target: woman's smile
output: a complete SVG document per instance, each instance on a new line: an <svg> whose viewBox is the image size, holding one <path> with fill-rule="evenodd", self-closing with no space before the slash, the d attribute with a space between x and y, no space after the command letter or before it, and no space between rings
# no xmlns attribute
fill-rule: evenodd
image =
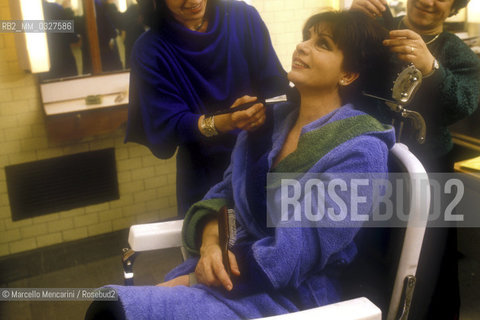
<svg viewBox="0 0 480 320"><path fill-rule="evenodd" d="M435 13L434 11L425 9L426 8L421 8L420 6L416 5L414 8L422 14L430 14L430 15Z"/></svg>
<svg viewBox="0 0 480 320"><path fill-rule="evenodd" d="M173 17L179 22L188 28L195 31L199 31L202 26L206 27L205 21L205 14L208 0L165 0L166 5Z"/></svg>
<svg viewBox="0 0 480 320"><path fill-rule="evenodd" d="M203 1L200 2L192 5L184 6L182 10L185 11L189 11L193 14L196 14L202 11L202 5Z"/></svg>
<svg viewBox="0 0 480 320"><path fill-rule="evenodd" d="M298 68L302 69L309 68L309 66L300 59L298 57L294 57L292 64L292 68Z"/></svg>

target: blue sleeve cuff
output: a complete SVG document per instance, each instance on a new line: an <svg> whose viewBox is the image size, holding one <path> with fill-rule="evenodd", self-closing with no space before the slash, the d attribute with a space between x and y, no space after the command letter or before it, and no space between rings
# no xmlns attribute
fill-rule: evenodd
<svg viewBox="0 0 480 320"><path fill-rule="evenodd" d="M186 113L186 114L182 116L177 125L178 127L177 131L179 136L178 136L180 144L185 143L196 141L203 138L203 136L198 129L198 121L201 115L197 114L190 113Z"/></svg>

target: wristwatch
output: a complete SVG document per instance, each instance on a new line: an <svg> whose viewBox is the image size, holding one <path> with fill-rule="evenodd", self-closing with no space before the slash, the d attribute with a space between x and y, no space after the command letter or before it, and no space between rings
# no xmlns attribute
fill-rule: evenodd
<svg viewBox="0 0 480 320"><path fill-rule="evenodd" d="M200 123L200 128L203 135L207 137L212 137L218 135L219 133L215 127L214 116L204 116L204 117Z"/></svg>
<svg viewBox="0 0 480 320"><path fill-rule="evenodd" d="M441 67L440 66L436 58L435 57L432 65L432 69L428 74L424 75L424 78L426 78L430 76L437 70Z"/></svg>

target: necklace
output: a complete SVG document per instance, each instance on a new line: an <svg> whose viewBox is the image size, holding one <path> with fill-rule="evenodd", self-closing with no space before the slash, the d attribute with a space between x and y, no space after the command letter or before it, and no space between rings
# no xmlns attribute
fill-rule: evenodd
<svg viewBox="0 0 480 320"><path fill-rule="evenodd" d="M434 42L440 35L440 33L438 33L431 39L429 41L425 41L425 38L424 40L426 45L428 45ZM400 29L402 25L403 26L408 28L403 21L405 18L402 19L401 18L397 26L397 29ZM422 39L425 37L421 35Z"/></svg>
<svg viewBox="0 0 480 320"><path fill-rule="evenodd" d="M194 30L197 31L199 31L204 25L206 20L204 19L202 19L201 23L195 26L194 25Z"/></svg>
<svg viewBox="0 0 480 320"><path fill-rule="evenodd" d="M428 45L432 43L438 38L440 34L436 34L434 38L424 43L427 45Z"/></svg>

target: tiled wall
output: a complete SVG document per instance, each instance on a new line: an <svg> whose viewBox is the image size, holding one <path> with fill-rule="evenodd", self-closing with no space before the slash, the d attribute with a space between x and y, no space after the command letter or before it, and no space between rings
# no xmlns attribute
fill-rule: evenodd
<svg viewBox="0 0 480 320"><path fill-rule="evenodd" d="M47 140L44 117L39 96L38 84L35 77L19 69L13 34L0 33L0 164L1 168L0 175L0 256L21 252L63 242L70 241L125 228L135 223L149 222L174 216L176 212L175 187L175 160L158 160L144 147L131 143L123 144L124 129L120 129L116 132L76 143L61 146L53 144ZM5 166L109 147L115 147L120 193L120 200L100 204L13 222L11 218L4 168ZM256 7L267 24L276 50L286 70L290 70L292 51L301 39L301 27L308 16L326 6L332 6L335 1L321 0L253 0L249 2ZM9 0L0 0L0 20L10 20Z"/></svg>

